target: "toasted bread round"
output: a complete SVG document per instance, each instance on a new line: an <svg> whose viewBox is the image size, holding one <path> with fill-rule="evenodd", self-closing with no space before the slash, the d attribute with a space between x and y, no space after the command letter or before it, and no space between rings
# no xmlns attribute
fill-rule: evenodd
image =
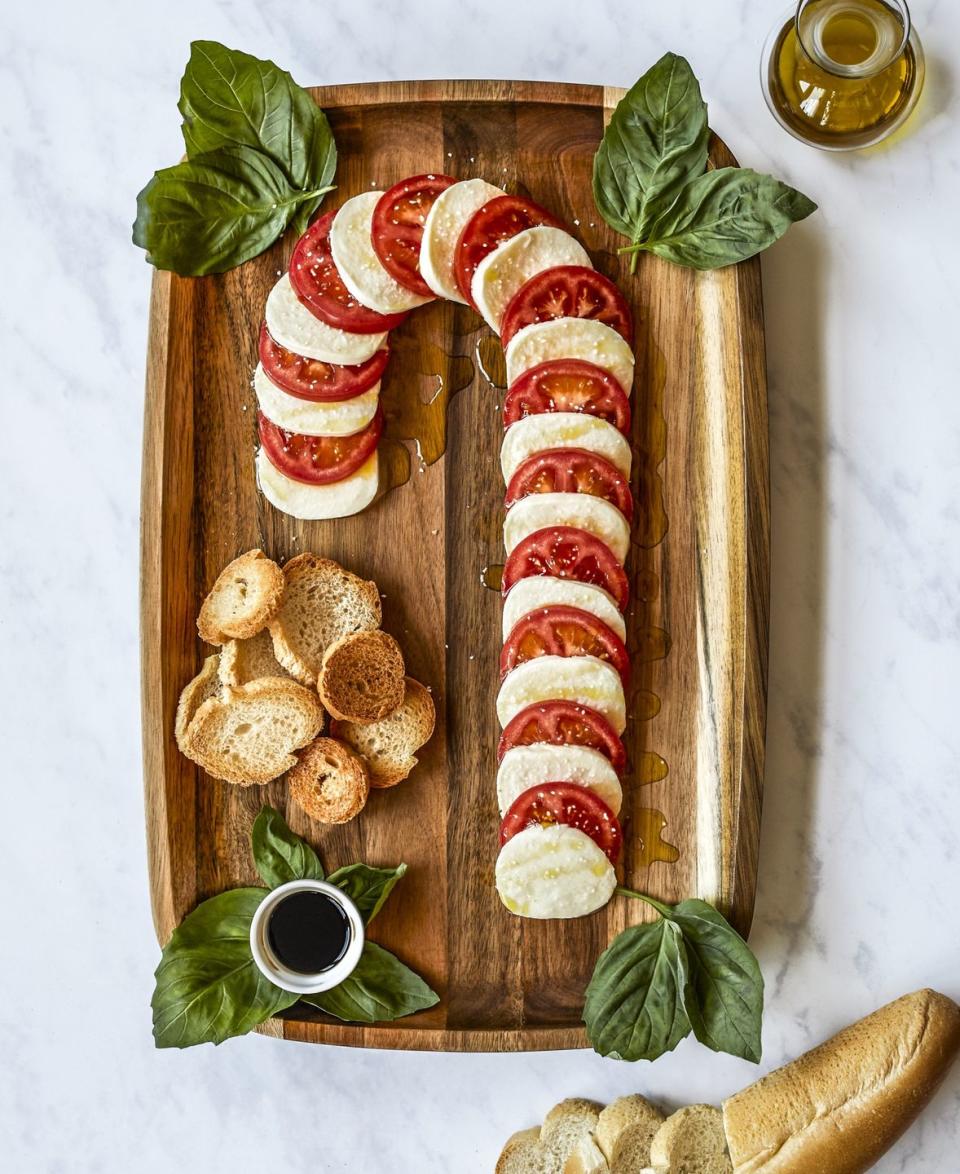
<svg viewBox="0 0 960 1174"><path fill-rule="evenodd" d="M297 763L289 774L290 796L311 818L327 824L342 824L354 818L365 806L369 793L369 782L365 763L346 744L330 737L318 737L299 754Z"/></svg>
<svg viewBox="0 0 960 1174"><path fill-rule="evenodd" d="M731 1174L733 1167L728 1153L722 1112L714 1106L699 1104L685 1107L668 1117L655 1134L650 1145L650 1165L667 1174ZM614 1163L618 1152L619 1138L614 1147Z"/></svg>
<svg viewBox="0 0 960 1174"><path fill-rule="evenodd" d="M277 661L274 653L272 639L268 629L264 629L249 639L232 639L223 645L219 658L218 676L223 684L235 686L266 677L287 677L287 672Z"/></svg>
<svg viewBox="0 0 960 1174"><path fill-rule="evenodd" d="M408 676L405 680L403 700L397 709L375 722L362 723L334 720L331 724L331 734L343 740L365 759L371 786L375 788L385 788L393 786L407 778L417 763L415 752L431 738L435 723L435 707L430 691Z"/></svg>
<svg viewBox="0 0 960 1174"><path fill-rule="evenodd" d="M187 728L182 751L215 778L240 785L263 784L279 776L297 764L293 752L314 739L322 729L324 714L315 693L287 678L264 678L239 687L224 687L220 695L209 699L200 706Z"/></svg>
<svg viewBox="0 0 960 1174"><path fill-rule="evenodd" d="M200 671L184 688L180 696L175 719L175 736L178 747L186 754L187 732L190 724L202 704L219 693L221 682L218 674L220 658L216 653L205 659Z"/></svg>
<svg viewBox="0 0 960 1174"><path fill-rule="evenodd" d="M288 560L283 569L285 588L281 605L269 624L276 657L282 666L303 684L315 686L319 677L324 651L344 635L379 628L382 616L381 601L376 584L362 579L332 561L308 552Z"/></svg>
<svg viewBox="0 0 960 1174"><path fill-rule="evenodd" d="M405 666L401 650L395 638L380 630L361 632L342 637L325 650L318 682L319 695L324 706L334 718L360 723L377 721L398 708L403 703L405 684Z"/></svg>
<svg viewBox="0 0 960 1174"><path fill-rule="evenodd" d="M231 638L248 639L263 629L279 608L284 588L284 576L281 568L258 549L254 549L235 559L222 571L203 603L197 621L197 628L202 639L209 643L221 645Z"/></svg>

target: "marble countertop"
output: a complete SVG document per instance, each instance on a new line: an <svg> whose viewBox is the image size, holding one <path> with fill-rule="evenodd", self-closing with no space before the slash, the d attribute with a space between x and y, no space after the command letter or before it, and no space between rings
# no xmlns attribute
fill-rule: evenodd
<svg viewBox="0 0 960 1174"><path fill-rule="evenodd" d="M714 124L743 162L797 182L822 208L763 258L769 360L773 505L773 592L767 782L757 912L752 942L768 979L764 1071L896 995L929 984L959 998L960 736L960 410L955 342L960 311L960 250L955 226L960 163L953 55L960 42L960 9L941 0L916 0L915 17L929 53L928 90L907 134L891 148L860 156L822 155L789 139L766 113L757 78L761 45L782 5L748 0L632 4L582 0L491 0L448 7L440 0L358 0L320 4L175 0L148 6L56 1L5 8L2 29L2 314L7 439L0 469L0 684L6 812L0 824L0 863L8 894L0 1005L0 1131L10 1171L396 1171L420 1174L488 1173L504 1139L569 1094L605 1099L640 1090L671 1104L720 1099L755 1077L755 1068L685 1043L654 1067L621 1065L586 1053L475 1056L381 1053L292 1045L254 1037L180 1053L153 1051L148 1002L158 953L149 914L141 789L137 628L137 540L142 390L150 272L128 239L135 195L154 168L178 157L177 86L192 37L214 38L285 64L302 83L447 76L557 79L627 85L668 47L688 55L701 79ZM947 1174L960 1153L960 1068L878 1171Z"/></svg>

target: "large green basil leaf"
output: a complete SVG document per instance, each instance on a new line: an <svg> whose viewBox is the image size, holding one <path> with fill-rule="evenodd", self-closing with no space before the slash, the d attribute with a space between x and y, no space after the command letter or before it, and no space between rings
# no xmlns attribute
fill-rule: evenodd
<svg viewBox="0 0 960 1174"><path fill-rule="evenodd" d="M280 813L270 806L264 806L255 820L251 833L251 843L255 866L265 884L273 888L292 881L306 879L323 880L325 874L317 854L303 839L293 833Z"/></svg>
<svg viewBox="0 0 960 1174"><path fill-rule="evenodd" d="M361 863L357 863L337 870L329 876L329 882L337 886L354 901L367 924L372 921L383 906L397 882L401 879L407 870L407 866L402 863L395 868L377 868Z"/></svg>
<svg viewBox="0 0 960 1174"><path fill-rule="evenodd" d="M702 269L713 269L741 261L761 252L781 237L792 224L810 215L817 206L800 192L773 178L745 168L723 168L708 172L685 185L670 206L662 210L650 226L648 236L640 246L674 263Z"/></svg>
<svg viewBox="0 0 960 1174"><path fill-rule="evenodd" d="M707 110L696 78L685 58L668 52L636 82L616 106L594 160L593 187L596 206L607 223L634 242L644 239L656 209L669 205L684 182L702 174L707 162L709 133Z"/></svg>
<svg viewBox="0 0 960 1174"><path fill-rule="evenodd" d="M433 1006L440 1000L437 994L414 972L388 951L373 942L367 941L357 968L344 982L326 992L303 996L303 1001L345 1021L367 1023L390 1021Z"/></svg>
<svg viewBox="0 0 960 1174"><path fill-rule="evenodd" d="M156 984L152 999L154 1039L158 1048L183 1048L205 1042L220 1043L233 1036L242 1035L296 1001L297 996L282 990L268 981L253 962L249 944L250 923L267 890L251 886L226 892L205 901L189 914L171 936L155 974Z"/></svg>
<svg viewBox="0 0 960 1174"><path fill-rule="evenodd" d="M684 1006L683 992L688 980L688 964L682 934L678 926L663 918L654 923L630 927L619 934L599 958L587 990L583 1017L590 1043L602 1055L624 1060L655 1059L674 1048L691 1030Z"/></svg>
<svg viewBox="0 0 960 1174"><path fill-rule="evenodd" d="M715 1051L728 1053L755 1062L761 1059L761 1032L763 1005L763 978L756 959L745 942L714 907L700 900L692 899L678 904L670 912L669 917L682 931L690 968L689 979L685 994L685 1010L698 1040Z"/></svg>
<svg viewBox="0 0 960 1174"><path fill-rule="evenodd" d="M282 171L267 157L248 147L224 147L157 172L138 196L133 242L147 250L147 259L152 265L184 275L202 275L227 271L265 250L282 234L299 207L318 193L300 193L291 188Z"/></svg>

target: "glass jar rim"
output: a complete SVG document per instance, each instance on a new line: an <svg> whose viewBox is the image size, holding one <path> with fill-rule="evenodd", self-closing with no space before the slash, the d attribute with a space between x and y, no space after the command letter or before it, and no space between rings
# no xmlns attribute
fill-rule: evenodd
<svg viewBox="0 0 960 1174"><path fill-rule="evenodd" d="M887 68L905 52L910 40L912 28L911 15L906 0L878 0L902 19L903 31L899 43L880 59L876 61L877 53L873 54L861 63L850 65L839 63L823 54L815 44L811 45L805 37L801 17L810 6L821 0L799 0L794 21L798 42L806 56L828 73L841 78L860 79L871 77ZM854 7L856 0L851 0L850 7Z"/></svg>

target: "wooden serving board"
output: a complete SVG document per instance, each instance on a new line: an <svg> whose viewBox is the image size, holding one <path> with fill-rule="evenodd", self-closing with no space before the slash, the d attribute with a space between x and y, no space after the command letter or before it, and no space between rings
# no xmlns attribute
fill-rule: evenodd
<svg viewBox="0 0 960 1174"><path fill-rule="evenodd" d="M502 394L484 376L500 366L497 342L469 309L440 302L415 312L391 338L394 349L383 393L393 437L420 435L422 448L395 438L383 448L388 480L400 481L410 452L411 477L357 517L329 523L301 523L276 512L257 491L254 475L255 402L250 385L265 298L294 245L290 239L223 277L154 276L146 395L142 513L142 684L147 827L154 919L161 942L197 902L230 886L255 882L247 835L261 804L272 803L318 848L328 869L357 860L386 865L406 860L411 870L373 927L375 938L421 972L442 996L432 1011L380 1027L349 1026L295 1009L264 1029L290 1039L381 1047L462 1050L521 1050L585 1046L581 1015L584 991L598 954L620 930L646 916L643 904L618 897L592 917L571 922L525 922L503 909L493 887L499 823L495 793L501 601L482 581L484 568L502 563L503 489L498 460ZM695 894L719 904L746 934L754 903L763 765L768 611L768 476L765 374L760 271L757 261L702 275L643 256L634 278L615 251L622 241L599 219L591 195L591 160L619 91L584 85L474 81L370 84L315 89L336 135L340 159L329 207L371 186L385 188L409 174L438 171L525 191L573 227L599 267L616 280L632 305L638 329L633 435L638 518L628 569L634 594L628 624L634 668L627 741L633 772L626 783L624 883L672 902ZM194 621L204 594L227 561L255 545L281 561L305 549L320 552L378 583L384 595L384 626L401 641L411 674L432 687L439 706L437 731L412 778L395 789L376 793L359 819L338 829L316 825L287 802L284 782L244 789L211 780L178 753L172 732L178 693L202 662ZM713 140L713 162L734 163L721 141Z"/></svg>

